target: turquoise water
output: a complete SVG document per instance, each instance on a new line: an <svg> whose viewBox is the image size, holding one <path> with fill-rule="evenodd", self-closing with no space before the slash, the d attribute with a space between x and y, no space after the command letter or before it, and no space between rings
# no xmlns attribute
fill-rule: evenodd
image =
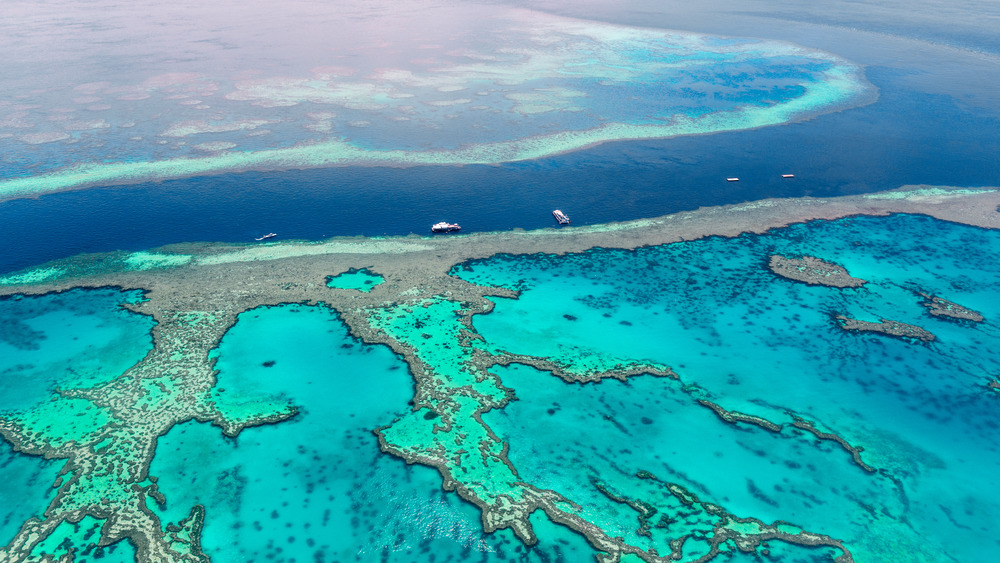
<svg viewBox="0 0 1000 563"><path fill-rule="evenodd" d="M455 268L465 280L523 288L520 300L499 300L495 312L475 318L474 325L493 347L571 362L600 354L668 363L695 389L683 394L676 383L650 378L577 387L526 368L506 369L501 378L523 399L484 417L511 446L511 460L526 479L586 500L593 514L612 523L621 509L600 495L589 481L596 474L621 490L650 495L634 476L641 469L688 487L740 516L788 520L807 529L845 539L859 561L924 560L990 561L1000 555L1000 544L989 537L1000 513L1000 492L985 486L1000 467L1000 450L991 432L998 427L997 396L985 386L1000 370L1000 358L985 352L998 346L1000 234L912 215L812 223L734 239L717 238L633 251L598 250L571 256L498 257ZM861 458L880 472L865 474L839 445L787 428L778 435L749 425L729 426L693 401L704 396L725 407L786 424L791 411L865 449ZM864 288L843 290L802 284L774 276L765 266L771 253L815 256L844 265L852 275L870 280ZM835 313L871 320L886 318L923 326L939 339L926 345L869 333L844 333L831 319ZM930 317L915 291L935 294L981 312L987 319L980 325ZM638 528L633 519L621 533Z"/></svg>
<svg viewBox="0 0 1000 563"><path fill-rule="evenodd" d="M347 289L352 289L364 292L369 292L376 286L384 282L384 277L365 268L357 270L352 268L346 272L328 278L327 286L332 288Z"/></svg>
<svg viewBox="0 0 1000 563"><path fill-rule="evenodd" d="M73 555L72 563L128 563L136 560L135 548L127 541L120 541L109 546L103 547L97 545L102 527L105 521L86 516L77 523L65 522L59 525L54 533L38 545L34 554L59 554L64 553L69 549L76 550Z"/></svg>
<svg viewBox="0 0 1000 563"><path fill-rule="evenodd" d="M558 206L580 226L770 197L852 194L912 184L998 185L998 128L996 3L881 3L715 2L678 9L664 2L394 3L389 10L366 2L251 4L53 3L7 0L0 42L11 48L0 68L0 193L21 196L83 185L185 178L10 201L0 207L8 242L0 260L5 273L82 252L147 249L183 241L246 241L273 230L288 238L423 233L440 212L470 232L546 226ZM477 261L465 277L525 289L522 297L474 320L490 347L549 356L580 367L633 357L671 364L689 386L657 377L574 386L525 366L495 370L521 399L484 417L507 443L521 478L580 502L587 516L641 546L663 539L682 524L668 523L643 537L638 513L597 488L659 508L657 518L677 506L656 481L637 479L640 470L681 485L741 516L782 519L847 541L858 561L997 561L997 399L985 384L1000 375L997 357L998 235L914 216L799 226L769 234L622 252ZM360 346L323 308L285 307L247 312L220 348L218 407L229 414L259 411L261 402L295 404L299 416L228 439L207 423L184 423L162 437L153 470L169 502L153 509L175 523L200 502L208 508L204 544L213 560L588 561L593 553L581 538L535 514L531 521L542 542L529 550L507 532L482 534L478 509L441 490L438 472L379 453L371 429L407 412L413 383L403 363L383 348ZM139 294L80 289L52 296L0 299L0 417L26 423L40 443L54 447L82 438L96 444L109 412L81 398L50 401L56 388L99 386L129 368L149 350L151 321L117 306ZM0 541L49 504L61 462L16 453L0 439ZM818 255L871 282L855 291L810 287L770 275L765 260L772 253ZM787 425L793 412L865 449L861 458L879 471L869 475L837 444L788 427L778 434L745 424L728 425L696 402L701 397ZM93 547L102 520L61 525L34 553L77 550L75 562L134 560L135 551L126 540L104 550ZM836 313L873 321L884 317L920 325L939 337L929 345L838 329ZM439 336L455 341L454 303L443 302L425 315L442 321L419 350L453 380L473 376L437 345ZM937 294L987 315L980 325L929 317L918 292ZM770 543L770 558L725 553L718 560L829 561L832 551ZM769 128L854 103L868 90L861 77L835 74L861 70L880 92L874 104ZM355 273L337 277L332 287L365 292L381 280ZM426 318L416 314L395 323L398 337L425 340L411 329ZM639 26L634 28L520 10L534 6L572 16ZM737 129L745 131L653 141L648 138ZM376 166L290 170L358 161ZM574 151L594 141L640 139ZM665 27L712 33L672 35ZM478 162L501 166L433 166Z"/></svg>
<svg viewBox="0 0 1000 563"><path fill-rule="evenodd" d="M223 437L216 427L194 422L179 425L160 439L150 471L167 499L166 507L152 506L165 524L185 518L196 503L207 507L202 546L214 562L259 561L366 561L376 559L403 562L417 560L464 561L477 557L492 561L535 560L562 556L569 560L586 560L591 556L586 541L552 524L539 522L546 540L527 557L527 548L508 531L484 535L476 508L441 490L441 476L432 468L406 465L402 460L380 453L373 429L407 410L413 387L405 364L386 348L358 344L332 312L323 308L294 305L247 311L223 339L218 350L219 387L245 401L257 396L282 396L301 410L289 422L246 430L233 440Z"/></svg>
<svg viewBox="0 0 1000 563"><path fill-rule="evenodd" d="M41 412L57 388L73 388L95 386L115 378L143 358L152 346L150 331L154 323L150 318L123 309L120 305L142 299L140 291L123 292L110 288L92 290L79 289L61 293L0 299L0 413L13 421L31 424L37 419L32 412ZM5 485L0 488L0 540L6 545L29 517L40 518L56 494L53 486L64 462L15 453L8 442L0 442L0 469ZM76 561L88 561L91 555L104 557L103 561L134 560L134 552L125 542L97 551L94 544L99 536L94 533L104 521L84 521L78 524L65 524L51 537L58 540L57 545L40 545L38 553L48 548L52 553L65 538L79 550ZM51 439L56 443L61 437L56 431ZM49 413L65 414L56 408ZM68 401L61 404L72 411ZM43 419L43 424L57 421Z"/></svg>
<svg viewBox="0 0 1000 563"><path fill-rule="evenodd" d="M154 322L149 318L121 308L121 304L141 299L141 291L123 292L111 288L92 290L79 289L57 294L0 299L0 412L10 412L29 408L50 397L56 387L69 388L94 386L116 377L143 358L152 347L150 332Z"/></svg>
<svg viewBox="0 0 1000 563"><path fill-rule="evenodd" d="M0 473L4 480L4 486L0 488L0 541L5 545L14 537L24 521L32 517L41 518L44 509L56 494L52 486L60 470L61 464L43 458L23 455L15 453L8 442L0 440Z"/></svg>
<svg viewBox="0 0 1000 563"><path fill-rule="evenodd" d="M581 516L636 546L659 549L680 533L696 532L684 547L689 560L706 552L698 533L711 529L712 519L702 508L681 507L664 483L675 483L737 516L784 522L845 541L857 561L993 561L1000 551L990 532L999 524L1000 493L989 486L1000 465L1000 450L991 434L1000 424L990 380L1000 375L1000 359L988 353L999 344L1000 233L909 215L801 224L764 234L702 240L629 251L598 249L575 255L498 256L455 266L453 273L469 281L519 289L519 299L498 299L495 311L472 318L487 348L550 358L573 367L642 360L673 365L682 380L645 376L574 385L524 365L493 369L519 399L482 417L506 444L520 480L558 492L582 507ZM508 530L484 535L477 508L442 490L439 472L380 453L373 429L395 422L409 410L414 383L405 363L387 348L360 344L333 311L321 306L290 305L245 311L214 352L219 373L213 396L223 413L251 412L259 404L288 403L299 412L283 423L248 428L234 439L207 423L182 423L160 438L150 470L167 503L147 502L166 527L187 517L198 503L207 509L201 545L213 561L562 561L590 561L595 553L583 538L537 514L530 519L541 542L529 549ZM6 373L13 374L5 407L45 404L55 386L96 384L124 371L149 349L152 320L119 307L142 294L103 289L4 300ZM0 492L0 532L10 539L24 520L41 513L60 465L0 448L0 466L11 485ZM810 255L842 265L869 283L855 290L810 286L774 275L766 267L771 254ZM86 558L116 561L135 558L127 541L102 551L92 547L100 521L65 524L36 553L78 545ZM928 344L871 333L845 333L833 319L840 314L867 320L890 319L922 326L938 337ZM983 313L984 323L935 318L922 306L920 292L936 295ZM766 546L771 561L829 561L835 551L772 542ZM795 414L863 449L861 460L877 470L869 474L838 444L788 426ZM779 432L724 422L697 399L787 425ZM419 308L421 314L452 313L458 305L444 300L438 308ZM449 374L455 360L436 355L433 364ZM646 531L637 505L655 508ZM750 554L723 553L720 561L751 561ZM436 322L444 336L458 327Z"/></svg>

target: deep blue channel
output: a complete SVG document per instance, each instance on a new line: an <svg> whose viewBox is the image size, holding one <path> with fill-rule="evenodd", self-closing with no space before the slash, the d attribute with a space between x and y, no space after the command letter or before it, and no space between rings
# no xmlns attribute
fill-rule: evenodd
<svg viewBox="0 0 1000 563"><path fill-rule="evenodd" d="M442 220L461 223L464 232L553 226L551 209L561 208L579 225L635 219L709 206L775 197L830 196L877 191L912 184L977 186L1000 184L1000 120L986 116L948 96L921 94L903 88L897 69L867 68L867 77L881 89L877 103L793 124L748 131L650 141L612 143L549 158L497 166L345 167L203 176L171 181L66 192L0 203L0 221L6 241L0 260L0 273L82 253L144 249L172 243L194 241L248 242L264 233L277 232L279 238L319 239L336 235L397 235L428 233L430 224ZM796 179L781 180L782 173L795 173ZM739 176L738 184L724 181L728 176Z"/></svg>

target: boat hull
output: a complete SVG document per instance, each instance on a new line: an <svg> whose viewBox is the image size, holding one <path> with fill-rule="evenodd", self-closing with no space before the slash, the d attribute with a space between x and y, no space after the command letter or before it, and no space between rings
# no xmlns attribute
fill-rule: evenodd
<svg viewBox="0 0 1000 563"><path fill-rule="evenodd" d="M431 228L432 233L446 233L459 231L461 227L457 224L454 224L443 222L435 224Z"/></svg>

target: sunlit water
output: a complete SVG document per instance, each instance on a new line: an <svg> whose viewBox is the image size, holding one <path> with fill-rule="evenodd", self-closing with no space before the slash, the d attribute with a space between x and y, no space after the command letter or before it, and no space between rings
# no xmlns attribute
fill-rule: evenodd
<svg viewBox="0 0 1000 563"><path fill-rule="evenodd" d="M8 55L0 65L0 196L47 194L0 203L7 244L0 258L3 273L86 251L135 250L190 240L246 241L272 231L281 238L423 233L437 220L459 221L467 231L550 226L552 207L567 210L576 224L592 224L769 197L854 194L912 183L987 185L1000 184L1000 108L994 6L828 4L804 10L792 3L709 2L696 7L659 2L535 4L539 11L467 4L329 5L284 2L280 11L259 4L135 4L122 6L5 2L0 41ZM472 281L523 286L522 296L477 319L475 326L495 347L562 358L595 351L665 362L723 406L786 422L788 409L864 448L863 459L885 473L867 475L837 445L787 430L780 434L725 424L671 381L651 378L579 386L524 367L497 370L521 399L483 419L511 444L510 458L525 478L584 503L588 515L634 537L633 516L594 492L595 477L637 496L651 493L633 478L639 469L682 484L739 515L783 520L846 540L858 560L994 561L1000 501L988 486L998 466L995 397L984 385L1000 368L987 351L996 347L997 236L914 216L797 226L768 235L709 240L630 252L596 251L568 258L494 258L457 272ZM586 560L592 551L581 538L537 515L531 521L542 541L530 552L507 531L483 535L477 509L442 491L438 472L380 454L372 430L405 410L413 388L404 363L385 349L362 346L326 311L295 306L246 312L219 347L220 386L228 392L282 394L303 410L294 420L226 438L214 426L185 422L161 437L152 468L168 504L150 507L167 523L183 519L197 502L207 506L203 544L214 560L371 560ZM46 420L44 406L56 388L101 384L140 360L149 347L149 320L118 308L138 295L99 290L0 302L0 412L58 435L61 421ZM51 501L60 464L0 447L0 533L6 541ZM871 283L859 291L809 287L773 276L764 266L771 252L810 253L839 263ZM939 337L928 345L839 331L830 314L916 323ZM100 521L90 519L62 526L42 550L67 542L87 547L78 559L131 560L128 542L95 551ZM930 318L918 303L917 290L938 294L984 313L983 325ZM826 552L771 545L774 561L829 560ZM116 187L48 194L66 187L125 183ZM876 103L827 114L873 93ZM841 90L821 89L839 68ZM794 107L812 86L814 106ZM379 165L322 168L332 163ZM589 146L617 138L643 139Z"/></svg>

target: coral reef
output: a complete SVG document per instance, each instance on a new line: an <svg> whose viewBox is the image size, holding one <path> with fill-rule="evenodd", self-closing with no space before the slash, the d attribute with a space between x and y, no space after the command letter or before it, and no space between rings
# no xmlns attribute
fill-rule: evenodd
<svg viewBox="0 0 1000 563"><path fill-rule="evenodd" d="M640 530L656 535L655 513L690 522L691 531L651 550L635 546L580 516L573 499L523 481L508 457L509 446L482 420L483 413L505 406L514 395L490 369L497 365L528 364L570 382L594 382L605 378L678 377L668 366L621 358L597 358L580 366L560 358L538 358L494 349L473 329L472 317L491 312L495 298L517 298L513 289L476 285L449 274L456 263L501 253L520 254L572 252L594 247L630 248L713 235L733 236L815 218L832 218L861 213L919 212L991 228L1000 228L998 191L981 190L923 201L921 197L866 200L857 197L787 201L749 211L726 207L624 224L554 231L493 233L471 236L277 244L263 246L181 245L157 251L168 259L137 270L126 253L78 258L40 267L45 276L22 272L0 279L0 294L44 294L79 287L114 287L143 290L145 299L126 304L127 309L154 319L152 350L141 361L108 382L89 387L60 389L45 405L26 414L0 417L0 432L19 452L65 461L57 493L40 518L30 518L0 554L3 561L39 560L39 546L62 525L90 517L101 520L100 546L129 539L140 561L175 562L204 561L198 535L206 516L199 506L180 522L163 522L147 507L147 499L162 505L171 496L147 475L157 439L179 423L192 420L210 422L232 437L248 426L279 423L296 415L295 406L277 400L234 405L220 398L225 391L216 387L213 351L240 313L259 306L298 303L332 308L361 342L386 345L406 361L416 386L410 412L375 430L382 451L439 470L443 486L480 508L485 531L509 528L526 543L538 541L528 517L540 509L553 521L585 536L603 561L617 561L630 554L645 561L670 561L696 541L703 544L702 562L723 552L723 543L745 552L758 551L766 540L837 548L841 563L854 560L841 541L783 523L768 524L753 518L736 516L677 485L640 474L664 493L654 499L639 499L605 485L606 494L637 511ZM930 342L935 337L921 328L893 321L869 323L840 316L841 327ZM703 398L699 403L729 423L747 423L775 433L782 427L762 418L731 411ZM873 470L858 457L861 449L797 416L791 426L842 446L865 471ZM368 291L327 286L331 276L362 272L382 283L363 284ZM71 557L67 551L47 557Z"/></svg>
<svg viewBox="0 0 1000 563"><path fill-rule="evenodd" d="M772 255L769 260L769 269L776 274L792 280L800 281L812 285L822 285L841 288L862 287L867 281L850 276L844 267L810 256L806 256L796 259L776 255Z"/></svg>

